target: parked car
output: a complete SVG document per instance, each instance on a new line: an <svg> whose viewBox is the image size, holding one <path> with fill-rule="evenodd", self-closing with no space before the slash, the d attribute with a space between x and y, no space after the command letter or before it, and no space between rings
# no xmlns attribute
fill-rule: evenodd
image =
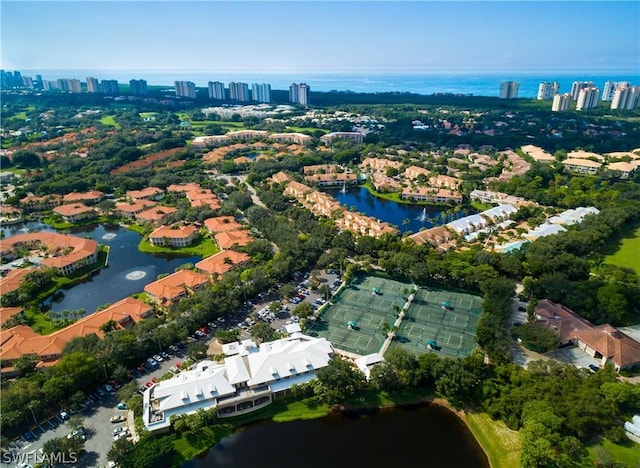
<svg viewBox="0 0 640 468"><path fill-rule="evenodd" d="M591 371L596 372L599 370L599 367L593 364L589 364L589 366L588 366Z"/></svg>
<svg viewBox="0 0 640 468"><path fill-rule="evenodd" d="M82 440L86 440L86 435L83 427L78 429L73 431L67 435L67 439L69 439L78 438Z"/></svg>
<svg viewBox="0 0 640 468"><path fill-rule="evenodd" d="M105 384L104 386L104 390L109 393L111 393L115 391L112 385L108 384Z"/></svg>
<svg viewBox="0 0 640 468"><path fill-rule="evenodd" d="M163 357L158 354L157 354L153 356L153 359L158 362L163 362Z"/></svg>
<svg viewBox="0 0 640 468"><path fill-rule="evenodd" d="M64 421L69 419L70 417L70 415L65 411L61 411L58 415L60 419Z"/></svg>
<svg viewBox="0 0 640 468"><path fill-rule="evenodd" d="M128 409L127 404L124 402L119 402L117 406L117 409L121 410L125 410Z"/></svg>
<svg viewBox="0 0 640 468"><path fill-rule="evenodd" d="M127 418L123 415L115 415L110 418L110 422L113 423L117 423L124 422L126 419Z"/></svg>
<svg viewBox="0 0 640 468"><path fill-rule="evenodd" d="M158 362L153 358L148 358L146 362L147 362L148 365L152 367L156 367L158 366Z"/></svg>

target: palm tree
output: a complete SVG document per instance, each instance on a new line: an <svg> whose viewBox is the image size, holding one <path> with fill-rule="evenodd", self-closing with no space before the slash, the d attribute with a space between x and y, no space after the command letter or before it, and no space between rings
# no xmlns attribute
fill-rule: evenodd
<svg viewBox="0 0 640 468"><path fill-rule="evenodd" d="M409 218L406 218L402 220L402 225L405 226L405 232L406 232L411 221Z"/></svg>

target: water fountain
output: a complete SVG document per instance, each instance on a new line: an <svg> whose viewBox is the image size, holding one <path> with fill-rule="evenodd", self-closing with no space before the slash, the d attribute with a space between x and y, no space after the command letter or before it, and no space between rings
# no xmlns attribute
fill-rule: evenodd
<svg viewBox="0 0 640 468"><path fill-rule="evenodd" d="M139 280L145 277L146 276L146 272L137 270L129 273L124 277L129 280Z"/></svg>
<svg viewBox="0 0 640 468"><path fill-rule="evenodd" d="M423 209L420 216L416 218L418 220L422 222L425 222L427 219L427 215L426 208L423 208Z"/></svg>
<svg viewBox="0 0 640 468"><path fill-rule="evenodd" d="M346 183L344 183L342 187L341 192L342 194L346 194Z"/></svg>

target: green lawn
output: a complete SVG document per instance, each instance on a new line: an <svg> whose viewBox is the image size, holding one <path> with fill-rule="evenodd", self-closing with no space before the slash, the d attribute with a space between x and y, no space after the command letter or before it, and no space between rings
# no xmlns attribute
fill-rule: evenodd
<svg viewBox="0 0 640 468"><path fill-rule="evenodd" d="M510 468L519 466L519 459L521 448L518 432L510 430L502 421L494 421L485 413L466 413L465 419L474 436L486 453L489 458L490 464L492 468Z"/></svg>
<svg viewBox="0 0 640 468"><path fill-rule="evenodd" d="M617 251L606 256L605 258L605 262L613 265L629 268L640 274L640 264L638 260L640 257L640 226L634 229L636 230L631 230L626 233L620 238Z"/></svg>
<svg viewBox="0 0 640 468"><path fill-rule="evenodd" d="M175 449L177 454L172 461L172 466L182 466L183 463L192 459L198 455L205 452L216 443L223 438L233 434L235 427L231 424L219 424L212 426L199 429L197 433L188 432L176 438L173 443Z"/></svg>
<svg viewBox="0 0 640 468"><path fill-rule="evenodd" d="M100 120L100 121L103 125L112 126L116 128L116 129L120 129L121 127L115 120L113 115L104 115Z"/></svg>
<svg viewBox="0 0 640 468"><path fill-rule="evenodd" d="M202 237L193 244L187 247L178 248L174 247L157 247L150 244L146 238L141 241L138 247L141 252L148 253L163 253L193 256L198 256L205 258L219 252L220 250L214 240L208 237Z"/></svg>
<svg viewBox="0 0 640 468"><path fill-rule="evenodd" d="M589 456L593 462L593 466L604 466L601 464L596 465L598 461L603 462L610 461L614 461L621 464L626 467L635 468L640 466L640 445L630 441L624 445L615 444L604 438L599 444L592 446L588 448Z"/></svg>

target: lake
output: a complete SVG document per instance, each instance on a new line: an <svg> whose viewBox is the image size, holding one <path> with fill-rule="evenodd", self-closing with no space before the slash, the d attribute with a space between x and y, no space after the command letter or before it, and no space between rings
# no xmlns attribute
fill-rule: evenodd
<svg viewBox="0 0 640 468"><path fill-rule="evenodd" d="M62 300L52 301L50 297L45 303L54 313L69 310L85 309L88 313L92 313L99 307L107 303L111 304L143 290L146 284L155 281L160 274L174 272L176 268L186 263L196 263L202 259L196 256L187 257L163 256L143 253L138 250L138 245L142 237L140 234L118 226L107 227L99 225L85 230L75 230L72 235L91 238L99 243L110 247L108 266L99 270L97 274L68 290L63 290ZM55 231L43 223L32 222L3 228L7 236L42 230Z"/></svg>
<svg viewBox="0 0 640 468"><path fill-rule="evenodd" d="M415 406L383 409L363 414L349 416L334 414L319 419L284 423L264 422L249 426L242 431L220 441L203 456L187 462L183 468L234 467L322 468L331 467L367 468L378 467L488 467L489 463L480 446L464 423L451 410L435 405Z"/></svg>
<svg viewBox="0 0 640 468"><path fill-rule="evenodd" d="M463 210L453 213L450 207L430 205L403 204L379 198L371 194L367 188L361 187L344 191L338 190L325 190L330 194L342 205L349 208L353 206L357 211L394 225L404 233L407 229L416 233L422 228L428 228L441 225L475 212L471 210ZM405 219L411 222L407 225L402 225Z"/></svg>

